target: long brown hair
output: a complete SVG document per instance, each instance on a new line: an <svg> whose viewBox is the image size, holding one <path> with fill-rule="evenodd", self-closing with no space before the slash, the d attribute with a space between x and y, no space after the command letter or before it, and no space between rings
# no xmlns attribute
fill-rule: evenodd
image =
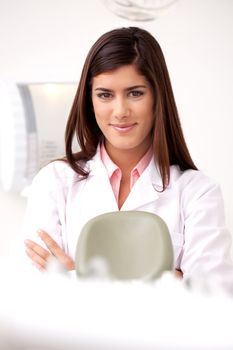
<svg viewBox="0 0 233 350"><path fill-rule="evenodd" d="M189 153L183 134L172 89L168 71L162 51L157 41L150 33L143 29L136 27L129 27L112 30L102 35L94 44L91 48L85 61L77 91L68 120L65 133L66 153L66 159L75 172L84 177L88 177L88 173L85 169L85 162L91 159L95 154L98 145L103 136L96 122L92 104L91 93L91 88L92 78L104 72L113 70L123 65L134 64L140 74L144 75L151 85L154 96L154 110L153 147L155 160L159 168L163 184L163 191L169 183L170 177L170 165L178 165L181 170L193 169L197 169ZM75 135L81 150L73 153L72 146Z"/></svg>

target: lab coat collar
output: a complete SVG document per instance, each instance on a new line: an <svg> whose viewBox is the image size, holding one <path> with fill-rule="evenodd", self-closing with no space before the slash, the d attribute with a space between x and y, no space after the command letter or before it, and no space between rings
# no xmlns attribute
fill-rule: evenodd
<svg viewBox="0 0 233 350"><path fill-rule="evenodd" d="M153 186L157 191L161 191L163 187L162 179L158 168L155 162L154 158L152 158L147 168L149 179ZM103 164L101 160L100 147L100 145L98 145L96 153L94 157L88 162L88 166L89 176L93 176L93 175L98 169L103 168ZM140 177L142 177L145 172L144 171Z"/></svg>
<svg viewBox="0 0 233 350"><path fill-rule="evenodd" d="M152 202L158 199L160 191L162 191L162 180L158 169L155 163L154 159L152 159L148 166L136 182L121 209L122 210L131 210L136 209L150 202ZM100 149L98 146L96 154L91 161L88 162L89 177L93 177L94 175L101 174L101 178L103 178L103 172L107 172L101 160L100 153ZM103 192L103 198L105 195ZM101 186L101 184L98 185Z"/></svg>

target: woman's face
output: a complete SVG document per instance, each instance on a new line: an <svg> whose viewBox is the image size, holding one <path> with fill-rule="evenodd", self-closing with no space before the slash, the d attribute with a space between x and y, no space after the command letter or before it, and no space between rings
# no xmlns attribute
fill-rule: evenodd
<svg viewBox="0 0 233 350"><path fill-rule="evenodd" d="M123 150L121 151L134 150L143 155L149 147L151 143L151 132L154 122L153 108L154 100L150 84L143 75L139 74L133 65L125 65L114 70L100 74L94 77L92 81L92 102L97 123L105 138L105 146L110 155L116 151Z"/></svg>

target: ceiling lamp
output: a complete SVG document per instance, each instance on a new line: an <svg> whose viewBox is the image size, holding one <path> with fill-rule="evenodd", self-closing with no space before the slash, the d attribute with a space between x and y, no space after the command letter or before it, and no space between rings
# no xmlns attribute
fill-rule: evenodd
<svg viewBox="0 0 233 350"><path fill-rule="evenodd" d="M167 9L178 0L101 0L106 5L109 10L118 16L122 17L129 20L136 21L146 21L155 19L164 13Z"/></svg>

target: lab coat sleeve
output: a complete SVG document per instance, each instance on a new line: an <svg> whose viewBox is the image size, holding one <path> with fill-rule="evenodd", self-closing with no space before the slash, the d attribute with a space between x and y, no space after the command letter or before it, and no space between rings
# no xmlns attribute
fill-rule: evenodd
<svg viewBox="0 0 233 350"><path fill-rule="evenodd" d="M182 199L184 227L184 242L183 253L181 261L181 269L185 277L195 274L207 274L222 275L229 272L233 273L231 253L231 235L227 228L225 222L224 205L220 187L204 176L201 172L197 172L196 176L185 186L183 193Z"/></svg>
<svg viewBox="0 0 233 350"><path fill-rule="evenodd" d="M57 166L57 161L48 165L40 171L35 177L32 183L29 194L22 232L25 239L28 238L45 247L44 244L37 234L37 230L41 229L47 232L59 245L65 252L67 248L65 242L64 222L65 220L65 189L61 180L61 175L59 172L60 169L62 173L62 165Z"/></svg>

